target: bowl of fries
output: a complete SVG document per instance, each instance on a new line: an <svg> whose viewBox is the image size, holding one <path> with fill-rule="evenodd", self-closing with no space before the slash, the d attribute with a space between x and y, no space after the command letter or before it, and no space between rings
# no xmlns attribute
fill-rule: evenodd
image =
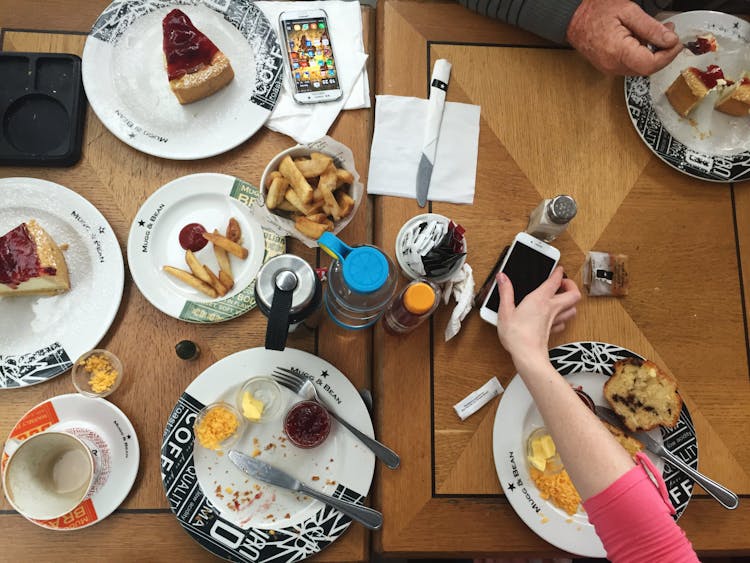
<svg viewBox="0 0 750 563"><path fill-rule="evenodd" d="M359 206L364 190L353 164L353 155L349 149L330 138L326 137L314 143L292 147L276 155L268 164L261 178L261 183L265 206L273 221L289 235L301 240L309 246L316 246L318 238L326 231L338 233L350 222Z"/></svg>

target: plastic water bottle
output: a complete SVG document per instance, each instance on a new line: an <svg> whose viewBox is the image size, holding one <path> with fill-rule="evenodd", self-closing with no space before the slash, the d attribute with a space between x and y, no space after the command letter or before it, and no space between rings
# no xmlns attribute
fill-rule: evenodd
<svg viewBox="0 0 750 563"><path fill-rule="evenodd" d="M334 258L328 273L328 282L324 298L326 309L329 315L339 326L349 329L362 329L371 326L378 321L394 294L397 285L398 273L393 263L384 253L374 246L365 245L350 247L333 234L325 232L318 241L321 248Z"/></svg>

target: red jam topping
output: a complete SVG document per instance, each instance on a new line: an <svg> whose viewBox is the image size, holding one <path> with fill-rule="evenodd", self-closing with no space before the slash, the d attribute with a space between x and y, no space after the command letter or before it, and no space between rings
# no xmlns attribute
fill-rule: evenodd
<svg viewBox="0 0 750 563"><path fill-rule="evenodd" d="M329 413L319 403L312 401L303 401L295 404L287 414L284 423L284 431L293 444L302 448L311 448L320 445L327 437L330 431L331 422Z"/></svg>
<svg viewBox="0 0 750 563"><path fill-rule="evenodd" d="M744 77L741 82L740 84L743 86L747 86L750 85L750 77Z"/></svg>
<svg viewBox="0 0 750 563"><path fill-rule="evenodd" d="M200 223L191 223L183 227L179 235L179 242L182 248L194 252L198 251L205 247L208 242L209 241L202 236L207 231Z"/></svg>
<svg viewBox="0 0 750 563"><path fill-rule="evenodd" d="M719 80L725 80L725 78L722 69L716 65L709 65L705 72L699 69L691 66L690 69L703 83L709 90L717 86Z"/></svg>
<svg viewBox="0 0 750 563"><path fill-rule="evenodd" d="M0 282L14 288L26 281L43 274L56 275L55 267L41 268L35 243L28 231L25 224L21 224L0 238Z"/></svg>
<svg viewBox="0 0 750 563"><path fill-rule="evenodd" d="M713 36L704 37L700 36L693 42L689 42L685 45L693 54L697 55L701 55L709 52L716 51L716 43Z"/></svg>
<svg viewBox="0 0 750 563"><path fill-rule="evenodd" d="M173 9L163 20L163 48L167 62L167 68L169 80L174 80L186 74L191 74L210 64L213 57L218 50L214 43L194 26L188 16L178 9Z"/></svg>

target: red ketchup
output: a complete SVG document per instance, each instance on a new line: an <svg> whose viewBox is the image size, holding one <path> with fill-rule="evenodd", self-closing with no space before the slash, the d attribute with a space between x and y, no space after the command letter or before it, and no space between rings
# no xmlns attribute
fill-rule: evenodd
<svg viewBox="0 0 750 563"><path fill-rule="evenodd" d="M293 444L301 448L314 448L324 442L330 431L330 416L326 409L316 402L312 401L303 401L295 404L287 414L284 421L284 430L287 436Z"/></svg>
<svg viewBox="0 0 750 563"><path fill-rule="evenodd" d="M200 223L191 223L182 228L179 235L179 242L182 248L193 252L197 252L206 246L209 241L202 236L207 231Z"/></svg>
<svg viewBox="0 0 750 563"><path fill-rule="evenodd" d="M211 60L218 50L214 43L195 27L187 15L178 9L173 9L163 20L163 48L167 62L168 77L170 81L179 78L184 75L196 72L202 68L211 64Z"/></svg>
<svg viewBox="0 0 750 563"><path fill-rule="evenodd" d="M691 67L691 71L699 78L708 89L712 89L717 85L719 80L725 80L725 78L722 69L716 65L709 65L705 72L695 67Z"/></svg>
<svg viewBox="0 0 750 563"><path fill-rule="evenodd" d="M27 229L25 224L21 224L0 238L0 282L14 288L25 281L43 274L56 275L55 267L41 268L35 243Z"/></svg>

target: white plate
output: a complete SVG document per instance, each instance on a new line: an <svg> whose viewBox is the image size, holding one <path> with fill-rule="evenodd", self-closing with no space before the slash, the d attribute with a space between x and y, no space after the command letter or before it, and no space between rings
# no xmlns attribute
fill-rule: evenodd
<svg viewBox="0 0 750 563"><path fill-rule="evenodd" d="M602 558L607 554L582 507L572 516L542 498L530 475L526 458L526 440L534 429L545 425L521 378L517 374L504 392L498 408L493 429L493 454L497 473L503 490L511 505L522 520L539 536L556 547L583 557ZM556 347L550 351L550 358L554 366L574 388L579 386L598 405L608 406L602 390L605 381L612 374L612 365L619 359L639 356L628 350L614 345L595 342L579 342ZM671 429L654 430L647 434L697 469L697 443L693 426L687 408L683 405L678 425ZM671 501L679 517L684 512L691 495L693 483L688 477L664 463L662 459L646 452L665 480Z"/></svg>
<svg viewBox="0 0 750 563"><path fill-rule="evenodd" d="M285 562L298 561L317 553L343 534L352 521L337 511L317 501L253 479L236 468L226 456L198 447L194 450L193 423L198 412L207 404L220 400L236 404L236 395L244 382L254 375L268 375L277 367L293 369L310 378L332 409L369 436L375 435L369 414L357 391L343 374L329 363L308 353L288 348L282 352L256 348L234 354L212 365L190 384L173 410L164 433L162 448L162 473L164 486L171 508L186 531L204 547L216 555L235 561L264 561ZM327 440L319 447L305 450L294 447L283 437L282 422L287 409L282 409L277 420L258 425L248 425L240 441L233 447L249 453L259 448L259 458L285 470L309 485L334 496L362 503L369 490L374 470L374 454L334 420ZM298 400L290 393L284 393L287 406Z"/></svg>
<svg viewBox="0 0 750 563"><path fill-rule="evenodd" d="M118 0L108 6L94 24L85 45L82 58L82 76L87 98L102 123L119 139L136 149L155 156L180 160L210 157L234 148L250 137L263 125L275 106L280 91L283 68L280 49L274 28L254 3L246 0L203 1L195 0ZM206 34L230 60L236 76L228 86L207 98L182 106L169 88L162 46L162 18L176 6L184 11L199 30Z"/></svg>
<svg viewBox="0 0 750 563"><path fill-rule="evenodd" d="M72 286L68 292L54 296L0 297L0 319L13 319L12 323L0 322L0 389L15 388L40 383L68 370L81 354L96 347L111 325L119 307L123 291L124 268L121 250L111 227L103 215L89 202L77 193L55 183L31 178L0 178L0 190L3 199L0 205L0 236L28 219L36 219L59 245L68 244L68 249L64 252Z"/></svg>
<svg viewBox="0 0 750 563"><path fill-rule="evenodd" d="M256 187L231 176L211 173L201 173L178 178L161 187L149 197L137 213L131 226L127 249L130 270L136 284L147 300L164 313L182 320L199 323L210 323L228 320L243 314L255 307L254 287L257 273L264 262L285 251L285 239L262 228L245 204L260 197ZM213 299L162 271L163 265L169 265L185 270L189 269L185 261L185 252L179 244L179 232L188 223L201 223L209 232L215 228L224 234L229 217L236 217L242 230L242 244L250 252L245 261L230 255L235 281L235 287L222 298ZM211 243L195 254L198 259L218 274L218 267Z"/></svg>
<svg viewBox="0 0 750 563"><path fill-rule="evenodd" d="M55 397L38 405L26 413L11 430L9 437L22 441L32 435L48 429L68 432L80 438L90 446L94 455L97 475L90 493L77 507L67 514L52 520L28 520L47 529L68 531L88 527L107 517L122 503L131 489L137 475L139 462L139 445L135 430L126 415L115 405L101 398L88 398L78 394L68 394ZM8 455L4 448L2 458L2 467L4 471Z"/></svg>
<svg viewBox="0 0 750 563"><path fill-rule="evenodd" d="M697 56L685 49L665 68L649 77L628 77L625 81L625 95L630 115L636 129L652 151L668 164L687 174L701 179L718 182L740 181L750 179L750 117L732 117L712 109L717 93L711 93L687 119L676 114L664 93L684 68L693 66L703 69L712 64L718 64L729 79L737 79L743 71L750 69L750 23L728 14L709 11L694 11L674 15L664 21L673 23L682 43L694 41L697 36L710 32L716 37L719 51Z"/></svg>

